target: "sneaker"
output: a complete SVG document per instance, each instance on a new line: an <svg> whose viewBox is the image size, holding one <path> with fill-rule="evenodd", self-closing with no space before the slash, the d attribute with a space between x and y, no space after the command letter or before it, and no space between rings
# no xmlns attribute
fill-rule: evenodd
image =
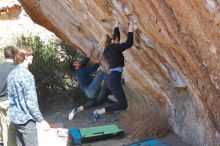
<svg viewBox="0 0 220 146"><path fill-rule="evenodd" d="M93 123L96 123L96 121L99 117L98 110L97 108L93 113Z"/></svg>
<svg viewBox="0 0 220 146"><path fill-rule="evenodd" d="M74 108L69 114L69 120L72 120L77 113L77 108Z"/></svg>

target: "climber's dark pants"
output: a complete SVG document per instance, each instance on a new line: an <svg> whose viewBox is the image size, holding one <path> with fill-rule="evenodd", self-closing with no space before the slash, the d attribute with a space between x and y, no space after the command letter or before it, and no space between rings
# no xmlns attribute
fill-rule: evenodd
<svg viewBox="0 0 220 146"><path fill-rule="evenodd" d="M121 77L122 73L117 71L111 71L107 78L107 83L108 87L113 95L114 95L118 102L109 106L105 107L105 111L108 112L123 110L127 109L127 100L122 87L121 81Z"/></svg>
<svg viewBox="0 0 220 146"><path fill-rule="evenodd" d="M84 109L86 109L96 106L98 106L104 103L104 102L107 98L107 97L111 92L108 87L107 84L107 80L105 79L101 87L101 89L97 98L94 98L89 100L83 105Z"/></svg>

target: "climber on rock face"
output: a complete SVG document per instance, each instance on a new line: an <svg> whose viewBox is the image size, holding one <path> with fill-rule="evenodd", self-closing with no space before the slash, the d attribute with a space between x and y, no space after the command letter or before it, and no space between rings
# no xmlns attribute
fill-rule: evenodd
<svg viewBox="0 0 220 146"><path fill-rule="evenodd" d="M122 43L118 43L120 39L116 39L116 37L112 37L110 45L105 49L103 54L107 61L109 66L110 72L110 73L107 77L107 85L109 89L113 94L117 100L117 103L111 105L104 108L98 109L96 109L93 113L93 118L95 123L96 121L99 116L108 112L123 110L127 109L127 100L122 87L121 82L121 76L123 71L124 63L124 57L122 53L124 51L132 47L133 43L133 36L134 26L133 22L130 22L129 24L129 28L126 42Z"/></svg>
<svg viewBox="0 0 220 146"><path fill-rule="evenodd" d="M75 108L70 112L69 116L69 120L73 120L72 119L75 115L77 113L83 110L88 107L92 106L93 103L97 94L100 89L102 81L103 81L107 74L104 71L100 70L99 70L98 74L94 77L91 75L95 72L96 72L100 65L98 63L89 66L88 63L90 59L91 58L85 58L85 59L81 61L79 60L75 60L70 63L70 67L80 86L80 89L85 93L88 98L88 101L80 108Z"/></svg>
<svg viewBox="0 0 220 146"><path fill-rule="evenodd" d="M74 108L69 114L69 120L71 120L73 119L75 115L84 110L94 106L98 106L102 104L105 100L107 98L115 102L117 102L114 97L115 96L110 95L111 93L107 85L107 83L106 79L104 79L107 75L107 74L100 70L98 74L96 76L92 81L95 81L95 84L94 86L99 87L101 87L101 89L99 88L94 88L88 89L92 92L94 92L93 96L91 96L85 92L87 92L87 90L83 84L87 82L91 82L87 80L91 80L89 76L91 75L91 72L86 73L87 68L84 62L81 63L80 61L75 61L70 64L71 69L74 70L77 79L80 85L81 90L84 91L89 99L86 103L82 105L77 108ZM99 43L99 49L103 50L101 51L103 52L109 45L111 41L111 37L107 34L105 35L104 35ZM115 25L114 31L112 35L117 43L120 41L120 36L119 25L118 20ZM94 70L95 70L98 68L99 64L96 64ZM79 74L83 74L85 75L81 77ZM105 80L102 84L101 86L102 79L103 80ZM101 63L101 61L103 60L99 60L100 65ZM97 83L95 80L99 80ZM104 59L103 56L100 58ZM99 90L97 89L100 89L100 92L98 92ZM105 72L108 72L107 69ZM94 96L97 96L96 99ZM85 60L88 61L88 60L89 59Z"/></svg>
<svg viewBox="0 0 220 146"><path fill-rule="evenodd" d="M69 65L72 65L72 69L77 80L79 82L80 88L85 93L88 98L94 98L97 92L98 91L101 84L106 75L103 71L100 70L96 76L94 77L93 78L92 73L96 72L100 65L96 63L97 64L92 65L88 65L90 58L85 58L83 61L75 60Z"/></svg>

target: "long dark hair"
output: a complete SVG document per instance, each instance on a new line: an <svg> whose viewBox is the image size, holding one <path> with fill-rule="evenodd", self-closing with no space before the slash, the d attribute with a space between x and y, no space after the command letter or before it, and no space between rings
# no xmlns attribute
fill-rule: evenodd
<svg viewBox="0 0 220 146"><path fill-rule="evenodd" d="M72 60L69 64L69 68L71 72L71 73L75 74L76 70L73 64L75 61L78 61L76 60Z"/></svg>

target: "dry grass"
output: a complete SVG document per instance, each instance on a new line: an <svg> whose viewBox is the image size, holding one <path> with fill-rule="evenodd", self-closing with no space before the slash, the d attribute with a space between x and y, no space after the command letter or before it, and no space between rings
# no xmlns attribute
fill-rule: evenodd
<svg viewBox="0 0 220 146"><path fill-rule="evenodd" d="M122 123L128 126L128 134L133 136L134 138L139 139L143 139L156 137L160 137L166 134L169 130L168 124L167 121L167 114L160 109L157 109L155 108L154 104L144 103L142 102L144 101L139 102L133 98L130 98L129 101L129 109L121 114L122 118Z"/></svg>
<svg viewBox="0 0 220 146"><path fill-rule="evenodd" d="M150 109L139 109L139 107L137 107L135 108L126 112L127 113L122 114L123 120L121 121L127 125L128 125L129 129L128 133L130 134L135 138L141 139L145 138L160 137L164 135L168 130L167 118L166 117L161 117L160 114L158 114L149 110Z"/></svg>

